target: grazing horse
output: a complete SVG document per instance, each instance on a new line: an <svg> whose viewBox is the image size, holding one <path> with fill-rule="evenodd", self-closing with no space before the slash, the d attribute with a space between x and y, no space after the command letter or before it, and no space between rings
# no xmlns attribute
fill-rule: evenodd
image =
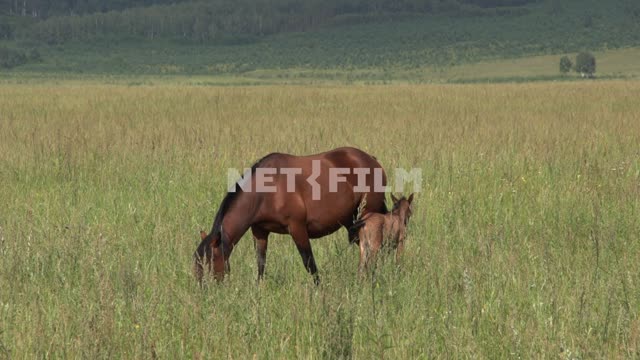
<svg viewBox="0 0 640 360"><path fill-rule="evenodd" d="M275 153L267 155L252 166L250 179L243 178L235 184L235 190L227 193L218 209L210 234L201 232L201 242L194 255L194 274L201 283L205 266L220 281L229 270L229 258L233 249L246 231L250 228L254 238L258 268L258 279L263 278L269 233L290 234L301 256L305 269L314 276L314 282L319 283L316 265L309 240L330 234L342 227L350 230L362 199L366 197L366 206L362 213L376 212L386 213L385 197L386 175L376 158L358 149L345 147L314 155L303 156ZM244 191L243 187L254 189L261 184L266 185L264 176L259 176L267 170L271 176L268 185L271 191ZM349 241L355 241L355 234L349 232ZM340 173L341 181L335 182L336 173Z"/></svg>
<svg viewBox="0 0 640 360"><path fill-rule="evenodd" d="M392 211L386 214L374 213L369 213L362 216L352 225L351 232L357 233L360 250L360 256L359 271L362 272L366 269L371 259L374 259L378 251L383 247L394 249L396 250L396 262L404 249L404 244L406 236L406 229L409 219L412 214L412 209L413 193L407 198L403 197L398 199L391 194L393 205Z"/></svg>

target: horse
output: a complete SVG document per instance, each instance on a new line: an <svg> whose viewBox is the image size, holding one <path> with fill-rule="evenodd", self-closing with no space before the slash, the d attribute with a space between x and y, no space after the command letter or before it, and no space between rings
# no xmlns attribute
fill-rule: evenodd
<svg viewBox="0 0 640 360"><path fill-rule="evenodd" d="M393 204L392 211L386 214L374 213L370 213L363 215L355 221L350 231L357 234L360 250L360 255L359 272L362 273L367 267L371 259L374 259L377 253L382 247L391 248L396 250L396 262L403 251L406 237L406 229L409 220L412 214L412 209L413 193L407 198L403 197L398 199L391 193Z"/></svg>
<svg viewBox="0 0 640 360"><path fill-rule="evenodd" d="M344 147L321 153L305 156L297 156L281 153L272 153L257 161L226 195L219 206L211 230L208 234L201 231L201 242L194 254L194 274L201 285L205 267L220 282L230 271L229 258L234 248L245 232L251 229L254 240L258 269L258 280L263 279L269 233L288 234L292 237L307 272L313 276L315 284L319 284L319 276L310 241L330 234L341 228L351 229L362 199L366 199L366 206L362 213L388 213L385 203L386 174L376 158L359 149L348 147ZM269 191L246 191L260 185L266 190L265 172L269 174ZM355 234L348 231L350 243L355 241Z"/></svg>

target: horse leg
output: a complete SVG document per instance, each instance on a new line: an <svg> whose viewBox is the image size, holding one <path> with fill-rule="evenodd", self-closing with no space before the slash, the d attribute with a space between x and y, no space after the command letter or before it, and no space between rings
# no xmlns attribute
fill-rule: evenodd
<svg viewBox="0 0 640 360"><path fill-rule="evenodd" d="M314 276L314 281L317 286L319 283L319 276L317 273L317 269L310 242L306 227L304 224L294 224L289 226L289 231L293 239L302 258L303 263L306 269L310 274Z"/></svg>
<svg viewBox="0 0 640 360"><path fill-rule="evenodd" d="M254 238L254 242L256 253L257 262L258 270L258 281L262 280L264 273L265 266L266 262L266 255L268 242L268 238L269 232L268 232L256 227L252 227L252 233Z"/></svg>

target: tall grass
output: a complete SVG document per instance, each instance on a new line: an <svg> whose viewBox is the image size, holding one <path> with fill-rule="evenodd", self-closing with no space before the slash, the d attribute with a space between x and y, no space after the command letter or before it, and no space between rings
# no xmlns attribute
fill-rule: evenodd
<svg viewBox="0 0 640 360"><path fill-rule="evenodd" d="M166 85L134 87L86 85L0 86L0 357L23 358L294 358L432 358L436 357L529 358L627 358L640 356L640 273L640 212L640 82L583 82L557 84L413 86L210 88ZM314 287L289 236L270 236L266 280L256 286L256 265L251 236L244 236L231 258L232 275L222 283L199 288L191 275L191 256L198 242L198 230L209 228L226 187L226 168L243 168L270 151L310 154L343 145L357 146L377 156L390 173L394 167L423 168L423 191L417 196L404 258L399 266L386 260L365 280L357 277L358 249L349 245L344 231L313 242L323 284Z"/></svg>

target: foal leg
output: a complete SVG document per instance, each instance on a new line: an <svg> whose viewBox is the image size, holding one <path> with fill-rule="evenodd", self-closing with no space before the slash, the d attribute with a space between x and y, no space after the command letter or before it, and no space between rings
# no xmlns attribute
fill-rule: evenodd
<svg viewBox="0 0 640 360"><path fill-rule="evenodd" d="M258 281L262 280L264 274L264 270L266 262L266 255L268 242L268 238L269 232L268 232L257 227L252 227L252 232L254 239L258 269Z"/></svg>
<svg viewBox="0 0 640 360"><path fill-rule="evenodd" d="M378 254L383 245L384 238L383 229L382 225L378 225L375 229L370 236L370 240L368 241L369 245L369 251L367 261L367 265L373 261L373 267L377 266Z"/></svg>
<svg viewBox="0 0 640 360"><path fill-rule="evenodd" d="M371 252L371 238L370 227L366 224L358 230L357 236L359 240L360 259L359 264L358 271L360 275L364 275L366 269L369 262L369 256Z"/></svg>
<svg viewBox="0 0 640 360"><path fill-rule="evenodd" d="M399 236L399 237L396 249L396 263L399 263L401 257L403 252L404 252L404 236Z"/></svg>
<svg viewBox="0 0 640 360"><path fill-rule="evenodd" d="M310 274L314 276L314 281L317 286L320 281L317 272L317 268L310 243L309 238L305 224L296 224L289 225L289 231L293 239L302 258L303 263L306 269Z"/></svg>
<svg viewBox="0 0 640 360"><path fill-rule="evenodd" d="M368 247L369 247L368 242L364 239L360 239L359 249L360 251L360 259L359 263L358 270L359 275L363 275L366 269L367 265L368 259L367 260L369 250Z"/></svg>

